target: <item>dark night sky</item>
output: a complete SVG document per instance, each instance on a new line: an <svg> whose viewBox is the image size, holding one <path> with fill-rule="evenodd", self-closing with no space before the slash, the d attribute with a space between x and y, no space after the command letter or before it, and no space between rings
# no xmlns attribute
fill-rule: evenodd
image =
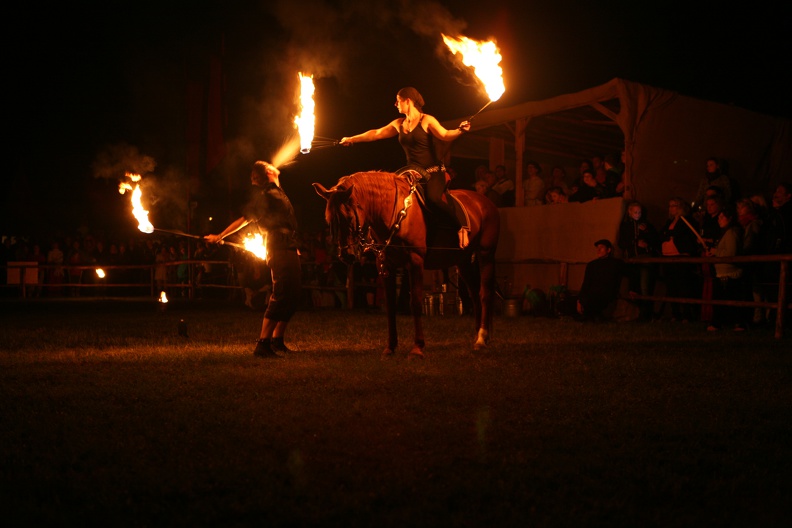
<svg viewBox="0 0 792 528"><path fill-rule="evenodd" d="M205 58L223 42L229 155L195 198L201 207L228 202L228 190L246 189L251 161L269 158L291 132L298 71L314 72L317 86L317 134L334 139L383 125L397 116L393 104L396 90L409 84L419 88L427 102L425 110L442 120L472 114L487 100L442 52L441 31L457 32L476 39L495 37L502 52L506 94L495 104L505 106L581 90L620 77L775 116L792 117L792 104L785 76L792 66L789 24L773 8L751 5L752 12L721 5L719 10L704 12L693 2L656 4L615 1L598 10L591 1L524 2L298 0L182 3L142 1L133 3L70 2L48 9L27 5L10 23L6 83L10 90L10 170L6 171L0 234L22 234L52 227L69 230L82 224L99 233L135 222L125 217L127 201L115 191L125 163L145 155L157 163L148 180L156 183L158 203L150 205L155 226L182 228L187 190L184 178L186 79L204 71ZM331 183L354 170L399 168L404 158L396 140L374 144L314 150L283 171L282 182L304 222L321 218L322 200L313 194L310 182Z"/></svg>

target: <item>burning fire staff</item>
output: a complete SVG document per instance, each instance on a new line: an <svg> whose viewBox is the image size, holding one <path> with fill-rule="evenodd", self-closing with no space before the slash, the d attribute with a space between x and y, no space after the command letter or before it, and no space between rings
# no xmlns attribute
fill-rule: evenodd
<svg viewBox="0 0 792 528"><path fill-rule="evenodd" d="M405 152L408 164L407 168L420 168L427 174L428 180L424 182L428 199L436 209L442 211L454 221L459 228L459 243L461 248L467 248L469 227L464 213L447 192L447 179L446 170L442 162L437 159L433 142L434 138L446 141L454 140L470 129L470 121L463 121L457 129L447 131L434 116L423 113L424 99L414 87L404 87L397 93L395 105L404 118L397 118L385 126L353 136L341 138L340 145L350 145L360 142L369 142L398 136L398 140Z"/></svg>
<svg viewBox="0 0 792 528"><path fill-rule="evenodd" d="M266 239L267 261L271 270L272 282L272 293L266 310L254 355L260 357L269 358L280 357L278 353L292 351L284 344L284 337L288 323L296 311L300 295L300 264L295 233L297 226L295 213L291 203L279 183L279 170L268 162L258 161L254 164L251 174L251 182L254 187L251 199L244 210L244 215L233 222L219 234L204 237L208 242L219 243L226 237L238 231L254 221Z"/></svg>

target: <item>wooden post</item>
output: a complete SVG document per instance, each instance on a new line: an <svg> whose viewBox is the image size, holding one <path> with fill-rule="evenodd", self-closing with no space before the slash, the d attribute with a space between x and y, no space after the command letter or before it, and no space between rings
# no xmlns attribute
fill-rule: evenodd
<svg viewBox="0 0 792 528"><path fill-rule="evenodd" d="M347 308L350 309L354 308L354 265L350 264L347 267L347 279L346 283L347 289Z"/></svg>
<svg viewBox="0 0 792 528"><path fill-rule="evenodd" d="M568 286L568 264L565 262L561 262L559 265L559 285L566 287Z"/></svg>
<svg viewBox="0 0 792 528"><path fill-rule="evenodd" d="M775 338L780 339L783 335L784 313L786 305L786 282L788 265L788 261L780 261L779 281L778 300L777 309L775 331Z"/></svg>

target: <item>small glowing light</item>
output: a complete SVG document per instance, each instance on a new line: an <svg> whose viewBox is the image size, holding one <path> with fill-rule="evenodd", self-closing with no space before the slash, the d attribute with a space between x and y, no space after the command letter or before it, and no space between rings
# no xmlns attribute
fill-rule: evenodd
<svg viewBox="0 0 792 528"><path fill-rule="evenodd" d="M100 278L105 278L106 275L103 269L102 268L98 268L94 271L96 271L96 275Z"/></svg>
<svg viewBox="0 0 792 528"><path fill-rule="evenodd" d="M159 298L158 302L163 303L163 304L168 303L168 299L165 291L162 291Z"/></svg>

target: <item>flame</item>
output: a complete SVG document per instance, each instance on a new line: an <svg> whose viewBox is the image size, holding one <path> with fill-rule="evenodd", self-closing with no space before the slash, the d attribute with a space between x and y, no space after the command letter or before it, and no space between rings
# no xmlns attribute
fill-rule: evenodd
<svg viewBox="0 0 792 528"><path fill-rule="evenodd" d="M126 175L132 182L136 184L134 189L130 183L122 182L119 185L119 193L124 195L127 190L132 190L132 195L131 200L133 207L133 214L138 221L138 229L142 232L147 233L151 233L155 230L148 218L148 211L144 209L141 202L142 192L138 183L141 179L141 175L128 173Z"/></svg>
<svg viewBox="0 0 792 528"><path fill-rule="evenodd" d="M462 61L466 66L474 68L475 75L484 86L491 102L497 101L505 91L502 68L500 64L502 57L494 41L476 41L463 36L458 39L442 35L445 43L454 54L461 54Z"/></svg>
<svg viewBox="0 0 792 528"><path fill-rule="evenodd" d="M300 138L300 149L302 153L306 153L310 152L315 130L315 121L314 110L315 108L313 75L309 76L299 73L301 89L300 96L300 114L295 117L295 125L298 130Z"/></svg>
<svg viewBox="0 0 792 528"><path fill-rule="evenodd" d="M97 276L100 278L105 278L106 275L103 269L101 268L97 268L95 271Z"/></svg>
<svg viewBox="0 0 792 528"><path fill-rule="evenodd" d="M256 234L248 234L244 240L243 244L245 249L261 259L266 261L267 255L266 247L263 236L257 232Z"/></svg>
<svg viewBox="0 0 792 528"><path fill-rule="evenodd" d="M168 303L168 299L165 291L161 291L160 298L159 296L158 302L163 303Z"/></svg>

